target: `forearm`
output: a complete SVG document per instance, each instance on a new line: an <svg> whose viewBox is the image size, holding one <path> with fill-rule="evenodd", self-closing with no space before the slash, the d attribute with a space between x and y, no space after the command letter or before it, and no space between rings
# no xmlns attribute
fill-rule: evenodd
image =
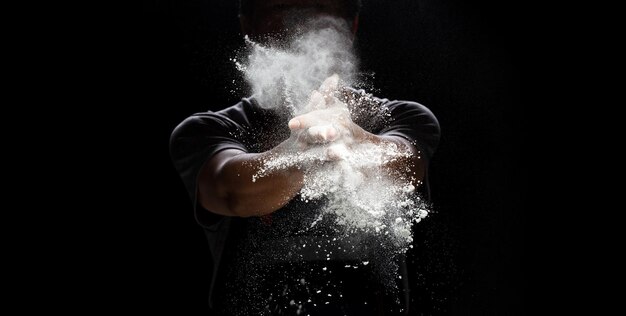
<svg viewBox="0 0 626 316"><path fill-rule="evenodd" d="M253 176L257 174L265 159L273 153L268 152L259 154L237 153L225 151L216 155L203 169L198 185L200 201L203 207L212 212L224 215L244 217L265 215L275 211L289 202L301 189L303 176L301 171L295 168L274 171L253 180Z"/></svg>
<svg viewBox="0 0 626 316"><path fill-rule="evenodd" d="M303 173L296 168L291 168L269 172L262 177L252 178L257 174L265 159L270 154L264 153L262 154L242 154L231 158L223 167L218 179L226 198L229 210L237 216L258 216L272 213L286 204L298 193L303 183Z"/></svg>

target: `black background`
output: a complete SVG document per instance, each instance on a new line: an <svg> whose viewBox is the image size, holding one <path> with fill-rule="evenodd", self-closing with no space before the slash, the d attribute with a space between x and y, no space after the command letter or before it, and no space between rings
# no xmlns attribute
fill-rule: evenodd
<svg viewBox="0 0 626 316"><path fill-rule="evenodd" d="M522 112L520 76L523 58L521 39L524 31L520 6L483 1L387 0L383 1L365 0L357 40L363 69L375 72L374 85L382 97L417 101L429 107L439 119L442 129L441 143L431 163L430 178L435 213L428 247L440 265L430 262L429 279L435 283L428 291L439 302L428 313L456 315L515 315L524 313L524 205L527 169L521 161L521 124ZM211 266L207 243L200 227L195 224L187 194L169 159L168 150L169 134L178 123L194 112L219 109L234 104L243 94L231 81L240 79L229 59L242 44L237 17L237 0L143 1L137 32L131 35L133 60L128 75L130 97L126 98L130 130L122 135L131 155L116 159L128 177L121 191L130 198L119 217L131 234L118 251L122 256L113 262L123 273L119 299L130 303L139 311L161 311L184 315L206 315ZM416 288L419 277L412 280Z"/></svg>

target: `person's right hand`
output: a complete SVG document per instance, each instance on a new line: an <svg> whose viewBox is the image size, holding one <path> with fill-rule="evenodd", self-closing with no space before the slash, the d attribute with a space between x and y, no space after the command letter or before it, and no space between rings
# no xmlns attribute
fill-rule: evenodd
<svg viewBox="0 0 626 316"><path fill-rule="evenodd" d="M339 77L335 74L324 81L318 90L313 91L303 113L291 119L288 124L292 134L286 145L292 150L301 153L309 152L314 156L325 161L334 161L346 158L350 154L352 146L365 142L371 141L375 136L365 131L351 120L350 113L347 105L335 97L339 82Z"/></svg>
<svg viewBox="0 0 626 316"><path fill-rule="evenodd" d="M290 120L288 124L292 134L291 140L295 143L296 147L300 151L319 147L338 140L343 136L341 126L342 122L349 121L349 112L347 106L334 96L339 84L339 77L335 74L328 78L321 84L319 89L312 91L308 102L303 108L303 114L297 116Z"/></svg>

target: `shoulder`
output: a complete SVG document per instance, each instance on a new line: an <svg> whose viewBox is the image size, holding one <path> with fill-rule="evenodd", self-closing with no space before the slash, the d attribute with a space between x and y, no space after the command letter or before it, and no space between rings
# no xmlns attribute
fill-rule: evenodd
<svg viewBox="0 0 626 316"><path fill-rule="evenodd" d="M414 101L398 100L388 100L384 105L388 110L392 117L399 119L411 119L423 123L435 126L439 129L439 121L430 109L424 105Z"/></svg>
<svg viewBox="0 0 626 316"><path fill-rule="evenodd" d="M424 105L414 101L402 100L392 100L375 96L362 89L346 88L344 93L351 99L356 101L355 103L365 108L375 110L378 116L389 117L393 121L403 120L404 121L412 121L412 123L424 124L435 128L437 134L439 131L439 122L436 117L430 109Z"/></svg>
<svg viewBox="0 0 626 316"><path fill-rule="evenodd" d="M410 129L415 140L421 140L430 143L433 148L437 146L441 133L440 125L438 120L431 110L418 102L402 100L387 100L384 105L388 112L392 123L390 129Z"/></svg>
<svg viewBox="0 0 626 316"><path fill-rule="evenodd" d="M380 98L366 93L362 90L356 90L352 89L352 93L355 93L357 97L367 102L357 102L366 105L367 108L377 108L378 116L385 117L385 126L376 133L380 135L392 135L402 137L414 143L425 153L427 157L431 157L438 145L441 133L439 121L430 109L423 105L414 101L400 100L392 100L385 98Z"/></svg>
<svg viewBox="0 0 626 316"><path fill-rule="evenodd" d="M256 115L256 107L250 98L245 98L236 104L216 112L210 111L196 113L183 120L173 131L171 136L172 140L179 137L193 136L203 132L224 129L239 129L246 125L250 122L252 116Z"/></svg>

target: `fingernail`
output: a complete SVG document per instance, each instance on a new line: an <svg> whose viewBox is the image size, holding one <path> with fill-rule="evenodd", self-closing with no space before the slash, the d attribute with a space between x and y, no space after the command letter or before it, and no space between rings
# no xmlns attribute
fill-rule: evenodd
<svg viewBox="0 0 626 316"><path fill-rule="evenodd" d="M333 127L334 128L329 129L327 133L328 139L333 140L336 138L337 134L337 130Z"/></svg>
<svg viewBox="0 0 626 316"><path fill-rule="evenodd" d="M299 128L301 124L299 120L297 119L293 119L289 121L288 125L290 129L295 129Z"/></svg>

